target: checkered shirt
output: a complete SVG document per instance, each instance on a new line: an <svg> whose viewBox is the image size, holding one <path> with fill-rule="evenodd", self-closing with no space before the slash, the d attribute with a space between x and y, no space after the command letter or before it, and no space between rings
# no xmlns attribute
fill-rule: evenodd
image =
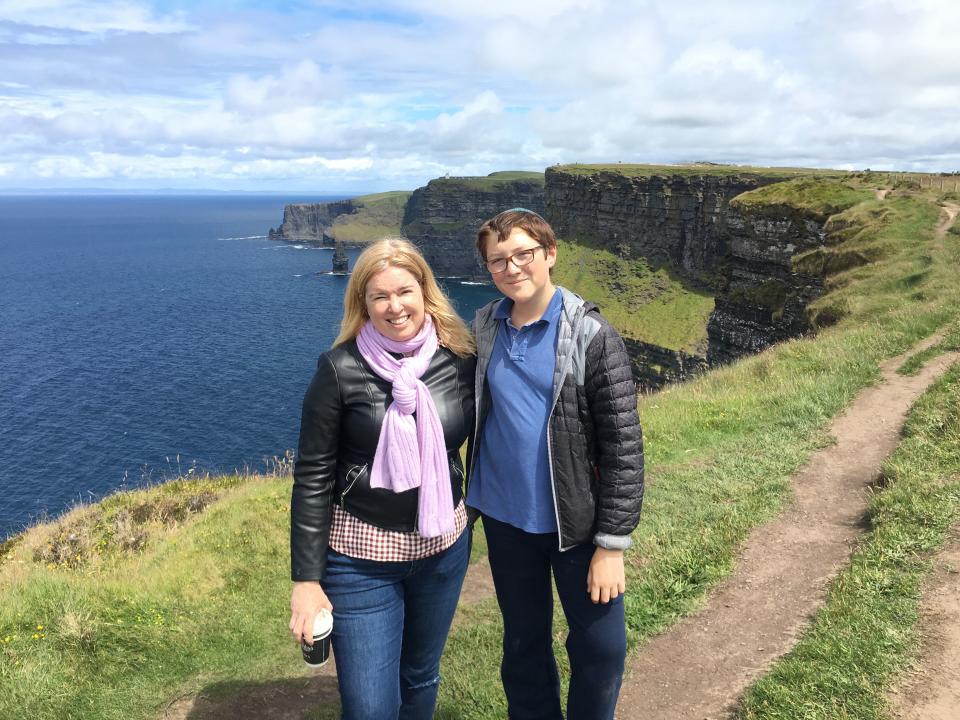
<svg viewBox="0 0 960 720"><path fill-rule="evenodd" d="M400 562L422 559L436 554L452 546L460 536L467 524L467 514L462 498L454 512L455 528L453 532L436 537L422 537L418 531L404 532L386 530L365 522L334 504L329 541L329 547L337 552L354 558L386 562Z"/></svg>

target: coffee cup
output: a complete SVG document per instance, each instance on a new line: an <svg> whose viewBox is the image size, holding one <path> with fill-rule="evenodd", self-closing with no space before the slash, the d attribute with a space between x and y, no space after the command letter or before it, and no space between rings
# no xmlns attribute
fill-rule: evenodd
<svg viewBox="0 0 960 720"><path fill-rule="evenodd" d="M330 646L330 636L332 631L333 621L332 614L326 609L321 609L316 616L313 627L313 640L312 645L302 641L301 646L304 662L310 667L317 668L322 666L329 660Z"/></svg>

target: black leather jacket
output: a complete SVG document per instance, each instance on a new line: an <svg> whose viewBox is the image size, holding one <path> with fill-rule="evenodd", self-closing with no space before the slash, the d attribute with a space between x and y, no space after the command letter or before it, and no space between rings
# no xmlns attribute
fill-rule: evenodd
<svg viewBox="0 0 960 720"><path fill-rule="evenodd" d="M363 521L389 530L409 532L416 528L419 489L399 493L370 487L369 475L386 409L392 401L391 384L374 373L360 354L355 341L349 341L321 355L316 372L304 398L298 451L295 463L291 508L291 568L293 581L322 580L325 571L332 503L336 503ZM448 455L454 506L461 501L464 474L458 450L472 433L474 421L474 388L475 357L461 358L441 346L421 378L431 393L443 428Z"/></svg>

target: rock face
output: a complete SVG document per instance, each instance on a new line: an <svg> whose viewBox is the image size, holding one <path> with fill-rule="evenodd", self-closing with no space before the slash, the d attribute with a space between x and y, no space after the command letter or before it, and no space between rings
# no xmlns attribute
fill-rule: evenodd
<svg viewBox="0 0 960 720"><path fill-rule="evenodd" d="M791 271L792 256L825 244L824 218L802 213L791 207L766 205L750 209L730 202L738 195L784 179L778 176L749 173L640 176L604 171L584 174L549 168L546 172L546 217L561 237L575 237L624 255L641 255L653 264L669 266L698 287L705 287L716 293L715 308L709 320L707 357L688 355L634 341L627 342L639 386L653 390L666 383L684 379L710 365L724 363L808 331L805 307L822 293L822 278Z"/></svg>
<svg viewBox="0 0 960 720"><path fill-rule="evenodd" d="M715 307L708 324L708 360L711 365L727 362L744 355L759 352L770 345L802 334L809 329L805 310L807 305L823 293L822 278L795 272L791 268L792 256L825 245L824 218L783 206L765 206L754 209L740 209L735 205L727 215L727 253L722 275L723 286L715 300Z"/></svg>
<svg viewBox="0 0 960 720"><path fill-rule="evenodd" d="M414 191L407 203L402 226L402 233L418 246L437 275L487 279L488 275L475 249L475 237L480 225L494 215L504 210L519 206L544 214L544 182L542 176L529 173L527 177L512 179L512 173L500 181L496 175L484 178L444 178L432 180L425 186Z"/></svg>
<svg viewBox="0 0 960 720"><path fill-rule="evenodd" d="M646 392L656 391L668 384L682 381L709 368L707 360L703 357L669 349L629 338L623 338L631 362L634 379L639 390Z"/></svg>
<svg viewBox="0 0 960 720"><path fill-rule="evenodd" d="M329 246L334 246L334 239L327 233L338 216L356 213L360 208L352 199L332 202L301 204L287 204L284 208L283 221L279 228L269 230L267 239Z"/></svg>
<svg viewBox="0 0 960 720"><path fill-rule="evenodd" d="M344 249L344 243L341 241L337 241L335 245L335 250L332 259L332 272L337 273L348 273L348 259Z"/></svg>
<svg viewBox="0 0 960 720"><path fill-rule="evenodd" d="M714 272L725 253L726 220L728 203L735 196L773 182L779 178L756 175L685 175L633 177L618 173L604 171L582 175L547 168L546 173L546 216L559 236L580 238L615 251L629 250L632 254L643 256L656 265L669 265L690 275Z"/></svg>

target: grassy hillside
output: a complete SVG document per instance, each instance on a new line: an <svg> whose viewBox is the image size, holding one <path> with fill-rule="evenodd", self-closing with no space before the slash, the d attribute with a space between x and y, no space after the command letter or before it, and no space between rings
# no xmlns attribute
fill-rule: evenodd
<svg viewBox="0 0 960 720"><path fill-rule="evenodd" d="M255 686L307 674L286 635L289 590L287 548L289 479L282 473L269 477L199 480L117 497L52 524L37 527L3 549L0 578L0 717L61 718L160 718L168 702L184 693L221 692L226 682ZM838 268L817 308L839 321L816 336L791 341L682 385L639 399L647 449L648 488L644 512L628 562L627 619L632 647L700 605L710 587L729 570L737 547L753 527L774 515L787 499L788 480L814 450L828 442L823 430L863 387L878 381L878 362L901 353L938 329L953 327L960 319L960 236L933 237L940 209L934 192L902 188L883 200L868 199L843 212L835 253L850 252L862 263ZM501 629L493 598L466 607L465 620L452 633L445 658L439 718L504 718L497 663ZM957 506L957 493L938 495L937 478L954 478L956 453L940 428L956 426L953 407L958 381L955 371L916 414L910 431L924 451L906 448L889 468L893 489L912 476L938 500ZM799 698L806 681L800 676L793 684L762 691L756 716L779 717L775 697ZM882 492L883 515L912 514L913 489L900 493ZM884 585L885 597L911 599L910 586ZM305 708L305 718L336 718L337 708ZM926 552L939 541L933 535L905 550ZM845 693L843 683L812 691ZM914 525L902 526L908 539L922 531ZM864 673L876 672L879 663L869 663ZM837 717L814 713L795 717Z"/></svg>
<svg viewBox="0 0 960 720"><path fill-rule="evenodd" d="M783 210L795 210L822 221L826 220L831 216L875 196L870 183L861 175L852 174L839 180L822 176L805 176L774 183L740 195L730 201L731 209L766 212L773 214L782 214Z"/></svg>
<svg viewBox="0 0 960 720"><path fill-rule="evenodd" d="M706 326L714 304L712 294L689 290L664 267L653 272L644 259L627 260L609 251L559 239L558 261L553 272L553 280L573 290L597 304L607 319L625 336L671 349L704 355L707 341Z"/></svg>
<svg viewBox="0 0 960 720"><path fill-rule="evenodd" d="M400 227L407 200L412 193L408 191L394 191L356 197L353 201L360 207L356 213L339 216L329 230L329 234L336 239L349 243L361 243L372 242L385 237L401 235Z"/></svg>

